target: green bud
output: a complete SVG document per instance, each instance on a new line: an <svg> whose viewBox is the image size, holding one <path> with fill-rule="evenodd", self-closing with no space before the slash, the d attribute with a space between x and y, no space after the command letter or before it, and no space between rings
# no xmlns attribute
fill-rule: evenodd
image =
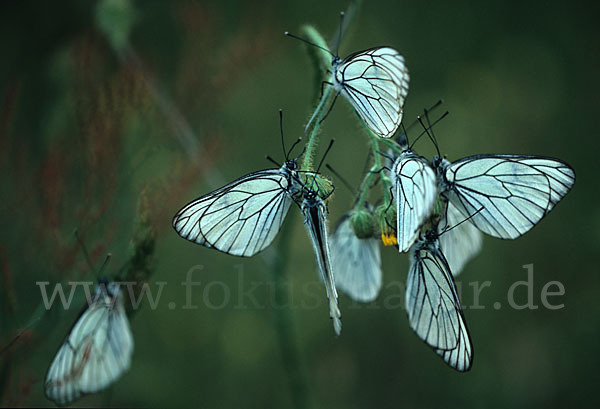
<svg viewBox="0 0 600 409"><path fill-rule="evenodd" d="M360 209L352 212L350 218L350 222L356 236L361 239L365 239L369 238L374 237L377 229L376 224L376 220L373 214L370 210L364 209Z"/></svg>

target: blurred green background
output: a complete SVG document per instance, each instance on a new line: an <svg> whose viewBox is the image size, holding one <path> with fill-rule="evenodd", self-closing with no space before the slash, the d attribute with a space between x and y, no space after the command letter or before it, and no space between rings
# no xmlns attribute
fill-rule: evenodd
<svg viewBox="0 0 600 409"><path fill-rule="evenodd" d="M196 246L178 237L170 225L173 214L188 201L248 172L270 167L266 153L282 161L277 110L283 108L287 143L301 136L315 100L314 74L303 45L282 35L285 30L299 32L300 24L312 23L328 38L337 31L339 11L347 8L347 1L101 1L74 0L59 2L4 2L0 9L0 163L2 232L0 238L0 404L4 406L53 406L43 395L43 379L54 354L83 304L39 315L41 296L35 281L95 280L72 233L78 227L98 267L108 251L114 255L108 269L112 275L130 258L142 218L155 232L151 285L166 282L156 310L145 302L131 320L136 346L131 369L106 392L84 398L76 404L148 407L302 407L342 408L443 407L554 407L598 405L599 269L600 218L597 190L599 27L587 2L365 1L340 48L341 55L385 43L404 54L412 77L404 122L410 123L421 110L443 97L450 116L434 128L443 152L451 160L478 153L516 153L554 156L569 162L578 173L575 188L533 231L513 242L485 238L484 249L459 276L465 306L474 305L470 282L491 280L478 299L483 309L466 308L465 313L475 348L474 368L464 375L452 370L412 333L401 305L408 260L390 248L383 249L384 289L375 304L360 305L341 294L344 327L341 337L334 337L322 288L317 279L312 250L296 208L291 209L283 232L291 247L287 261L280 257L281 236L262 258L240 259ZM327 161L358 186L368 142L348 104L340 99L323 127L323 139L337 138ZM507 291L514 282L527 279L523 264L534 263L534 302L539 305L541 288L549 281L561 281L567 293L551 301L566 304L561 310L507 308ZM332 225L350 206L354 197L340 185L329 205ZM200 264L192 278L202 283L191 290L196 309L184 310L186 271ZM292 305L279 309L272 266L281 276ZM435 151L425 139L415 149L429 158ZM526 290L516 291L518 302L526 303Z"/></svg>

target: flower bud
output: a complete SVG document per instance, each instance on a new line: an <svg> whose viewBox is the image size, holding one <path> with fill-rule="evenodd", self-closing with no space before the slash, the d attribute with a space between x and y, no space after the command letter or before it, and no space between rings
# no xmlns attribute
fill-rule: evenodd
<svg viewBox="0 0 600 409"><path fill-rule="evenodd" d="M375 236L376 228L376 220L373 214L370 210L366 209L358 209L351 213L353 214L350 217L350 222L356 236L361 239L365 239L370 238Z"/></svg>
<svg viewBox="0 0 600 409"><path fill-rule="evenodd" d="M375 211L377 219L381 233L381 239L384 245L387 246L397 245L396 230L396 210L394 206L380 205Z"/></svg>

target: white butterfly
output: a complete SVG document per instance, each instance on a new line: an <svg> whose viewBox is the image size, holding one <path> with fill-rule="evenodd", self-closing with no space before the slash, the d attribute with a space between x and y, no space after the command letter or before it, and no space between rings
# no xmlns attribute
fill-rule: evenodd
<svg viewBox="0 0 600 409"><path fill-rule="evenodd" d="M417 335L439 354L448 365L459 371L468 371L471 367L473 355L473 348L454 281L448 264L439 247L437 230L435 226L419 239L411 249L410 267L407 280L406 295L405 301L410 325Z"/></svg>
<svg viewBox="0 0 600 409"><path fill-rule="evenodd" d="M425 223L432 210L438 196L437 178L435 172L426 159L416 154L407 147L404 151L395 161L389 174L392 180L397 210L397 237L399 252L407 252L418 237L421 226Z"/></svg>
<svg viewBox="0 0 600 409"><path fill-rule="evenodd" d="M337 91L336 98L340 93L349 101L361 119L373 133L381 137L390 138L397 130L402 120L404 103L408 93L409 75L403 56L395 49L387 46L376 47L354 53L342 59L327 48L322 47L307 40L286 32L285 34L323 50L333 57L330 81L324 81ZM343 12L338 41L338 46L341 39L342 33L343 17ZM315 118L317 111L307 124L307 129Z"/></svg>
<svg viewBox="0 0 600 409"><path fill-rule="evenodd" d="M270 245L279 231L295 195L299 189L297 181L297 163L295 159L286 161L280 169L270 169L251 173L215 191L201 197L188 204L174 216L173 227L181 237L209 248L214 248L225 253L238 256L249 257L263 250Z"/></svg>
<svg viewBox="0 0 600 409"><path fill-rule="evenodd" d="M342 217L331 238L331 253L335 274L335 281L337 288L344 292L354 300L362 302L369 302L374 300L379 293L382 283L381 257L379 246L379 241L375 238L357 238L351 223L351 211Z"/></svg>
<svg viewBox="0 0 600 409"><path fill-rule="evenodd" d="M343 95L347 99L370 130L380 137L389 138L396 132L402 120L404 103L408 93L409 75L403 56L393 48L383 46L356 52L343 59L334 56L332 63L332 82L334 89Z"/></svg>
<svg viewBox="0 0 600 409"><path fill-rule="evenodd" d="M58 351L47 373L44 385L46 396L58 405L67 405L84 394L94 393L106 388L123 374L130 366L134 345L133 338L123 304L123 297L117 283L100 282L90 304L83 310Z"/></svg>
<svg viewBox="0 0 600 409"><path fill-rule="evenodd" d="M341 313L339 309L334 273L331 266L326 215L328 214L327 206L323 198L319 196L317 191L305 185L301 208L304 219L304 223L306 227L313 246L322 280L325 285L329 304L330 316L333 320L334 330L338 336L341 332L342 326L341 317Z"/></svg>
<svg viewBox="0 0 600 409"><path fill-rule="evenodd" d="M452 273L455 277L460 273L466 263L480 252L483 240L483 235L476 227L466 219L451 202L447 202L445 211L438 227L439 243L441 252L443 253L450 267Z"/></svg>
<svg viewBox="0 0 600 409"><path fill-rule="evenodd" d="M433 165L437 171L442 192L458 210L474 225L483 232L492 236L505 239L515 239L528 231L536 224L569 192L575 181L575 171L567 164L557 159L539 156L486 154L467 157L452 163L438 157L434 158Z"/></svg>

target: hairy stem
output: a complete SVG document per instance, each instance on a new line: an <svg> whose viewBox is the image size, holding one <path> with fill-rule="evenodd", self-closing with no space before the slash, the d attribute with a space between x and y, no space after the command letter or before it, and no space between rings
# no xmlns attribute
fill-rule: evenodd
<svg viewBox="0 0 600 409"><path fill-rule="evenodd" d="M303 160L302 169L312 171L314 166L313 165L314 152L318 144L318 135L320 131L321 122L325 113L325 108L330 106L334 93L329 85L324 91L316 108L305 128L305 132L309 133L309 138L306 147L306 151ZM318 74L318 78L322 78L327 72L331 66L332 55L326 51L327 45L324 39L318 31L310 25L302 26L301 32L307 40L323 49L315 47L309 46L309 52L315 66L315 70ZM318 88L321 84L317 80Z"/></svg>

